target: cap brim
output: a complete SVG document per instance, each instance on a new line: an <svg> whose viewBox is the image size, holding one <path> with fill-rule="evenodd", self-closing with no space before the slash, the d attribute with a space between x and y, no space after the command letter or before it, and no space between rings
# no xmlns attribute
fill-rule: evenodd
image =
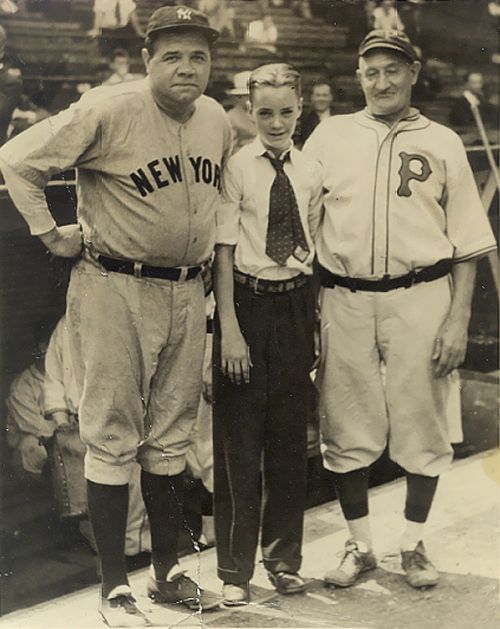
<svg viewBox="0 0 500 629"><path fill-rule="evenodd" d="M359 51L359 56L364 56L368 52L372 50L378 49L385 50L391 50L402 54L412 61L416 61L416 53L412 54L407 50L401 47L396 45L389 42L374 42L363 47L363 49Z"/></svg>
<svg viewBox="0 0 500 629"><path fill-rule="evenodd" d="M226 94L231 95L238 96L249 95L249 91L248 89L240 88L234 88L226 90Z"/></svg>
<svg viewBox="0 0 500 629"><path fill-rule="evenodd" d="M156 28L152 29L146 33L146 37L149 37L151 34L156 33L163 31L197 31L206 36L209 42L213 43L219 39L220 35L219 31L207 26L200 25L194 24L175 24L173 25L159 26Z"/></svg>

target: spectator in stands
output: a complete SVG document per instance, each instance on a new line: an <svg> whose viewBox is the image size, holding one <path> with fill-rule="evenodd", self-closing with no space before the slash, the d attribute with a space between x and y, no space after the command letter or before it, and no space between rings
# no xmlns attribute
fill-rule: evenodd
<svg viewBox="0 0 500 629"><path fill-rule="evenodd" d="M143 74L135 74L130 72L130 57L128 53L125 49L117 49L113 51L110 61L109 67L112 73L102 84L105 85L113 85L124 82L142 78Z"/></svg>
<svg viewBox="0 0 500 629"><path fill-rule="evenodd" d="M12 0L0 0L0 15L1 13L8 14L14 14L18 12L18 7L16 3Z"/></svg>
<svg viewBox="0 0 500 629"><path fill-rule="evenodd" d="M405 27L399 15L395 0L379 0L376 7L373 11L372 16L372 28L374 29L388 31L394 30L399 31L404 31Z"/></svg>
<svg viewBox="0 0 500 629"><path fill-rule="evenodd" d="M463 93L455 102L449 114L449 121L452 126L462 128L475 126L475 119L472 111L472 107L477 106L484 124L494 126L498 124L498 109L492 104L487 102L484 96L483 89L484 82L482 73L473 71L467 73L465 80L465 84Z"/></svg>
<svg viewBox="0 0 500 629"><path fill-rule="evenodd" d="M130 48L134 39L134 35L142 40L146 35L139 21L136 10L136 2L133 0L94 0L94 22L93 27L88 34L92 37L96 37L101 36L101 46L103 54L109 54L112 49L119 47Z"/></svg>
<svg viewBox="0 0 500 629"><path fill-rule="evenodd" d="M276 54L277 50L275 45L278 38L278 30L271 15L267 13L263 13L260 19L249 22L245 36L245 46L262 49L272 54Z"/></svg>
<svg viewBox="0 0 500 629"><path fill-rule="evenodd" d="M227 6L226 0L199 0L198 5L198 10L206 14L208 18L210 26L225 35L235 39L234 10Z"/></svg>
<svg viewBox="0 0 500 629"><path fill-rule="evenodd" d="M10 67L5 60L5 47L7 39L5 30L0 25L0 145L6 141L8 127L11 121L12 113L21 102L22 92L22 79L20 69Z"/></svg>
<svg viewBox="0 0 500 629"><path fill-rule="evenodd" d="M331 86L326 82L317 82L312 88L310 99L311 109L308 113L303 113L299 120L294 140L299 147L301 147L319 123L333 114L332 109L333 95Z"/></svg>
<svg viewBox="0 0 500 629"><path fill-rule="evenodd" d="M294 14L299 16L306 20L312 19L312 15L311 8L309 0L291 0L290 5L292 10Z"/></svg>
<svg viewBox="0 0 500 629"><path fill-rule="evenodd" d="M441 90L441 82L438 71L434 68L429 67L427 58L423 57L421 48L417 46L414 46L417 57L421 64L421 70L417 82L413 88L412 93L414 105L420 109L425 108L425 103L427 102L434 101Z"/></svg>
<svg viewBox="0 0 500 629"><path fill-rule="evenodd" d="M227 94L231 96L234 100L234 107L227 113L233 129L233 148L234 152L252 141L257 135L256 125L249 113L247 104L249 93L248 82L251 72L246 71L234 74L234 88L227 90Z"/></svg>

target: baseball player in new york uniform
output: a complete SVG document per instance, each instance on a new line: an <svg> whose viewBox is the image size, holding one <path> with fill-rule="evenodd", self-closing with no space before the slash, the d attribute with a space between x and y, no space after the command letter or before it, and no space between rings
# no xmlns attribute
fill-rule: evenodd
<svg viewBox="0 0 500 629"><path fill-rule="evenodd" d="M352 586L360 573L376 567L368 516L368 469L388 445L390 457L405 471L407 480L406 525L401 541L402 563L408 583L415 587L436 585L439 574L426 556L422 535L439 476L453 458L446 412L450 388L450 374L464 359L477 259L496 247L460 138L449 129L428 119L411 106L411 91L421 67L406 35L374 30L361 42L357 74L366 100L366 109L350 115L333 117L319 124L304 147L305 153L318 159L325 166L325 210L316 241L321 276L322 354L318 377L325 466L335 473L336 490L351 536L339 567L326 575L326 582L339 586ZM381 374L381 364L385 369L385 384Z"/></svg>
<svg viewBox="0 0 500 629"><path fill-rule="evenodd" d="M102 584L101 614L110 626L140 626L148 622L135 605L128 583L123 551L129 481L136 458L142 466L142 489L152 532L152 567L147 593L158 602L181 603L195 609L212 607L218 602L180 571L177 561L177 543L185 459L201 393L205 332L204 290L200 273L214 246L215 216L223 164L231 149L231 127L221 106L203 94L209 78L212 45L218 36L203 14L185 6L159 8L149 19L143 57L148 73L146 79L92 90L75 105L15 138L0 150L1 167L11 196L32 230L56 256L80 256L73 269L67 299L67 318L75 372L81 395L80 417L81 435L87 449L85 464L89 509L101 562ZM77 166L78 225L56 226L42 192L51 175Z"/></svg>

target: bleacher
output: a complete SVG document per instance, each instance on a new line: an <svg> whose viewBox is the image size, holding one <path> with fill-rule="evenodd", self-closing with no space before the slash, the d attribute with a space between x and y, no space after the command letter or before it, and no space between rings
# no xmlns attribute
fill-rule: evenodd
<svg viewBox="0 0 500 629"><path fill-rule="evenodd" d="M73 530L66 534L57 519L50 494L36 486L20 486L4 472L2 498L2 571L7 577L3 595L3 610L33 602L45 583L45 593L73 588L94 578L93 561L85 547L74 547L76 537ZM86 34L91 22L91 1L75 0L69 12L55 20L40 12L0 16L0 22L7 31L9 56L22 70L26 94L44 91L48 103L62 82L95 81L95 67L104 61L99 53L99 42ZM354 77L356 62L355 48L349 36L349 24L339 24L316 18L306 22L286 8L270 9L279 32L278 57L295 65L302 73L306 90L318 78L327 78L336 87L337 99L334 106L335 113L345 113L362 105L361 91ZM27 239L18 219L16 225L6 226L7 215L0 228L1 261L17 271L11 277L4 271L2 278L2 331L10 330L3 342L2 357L8 357L8 364L3 364L3 395L8 387L10 377L29 364L32 340L26 330L32 330L33 310L45 307L50 287L43 285L48 258L36 239ZM209 92L227 104L225 89L230 87L234 73L271 61L269 53L255 50L240 51L240 42L224 36L217 46ZM439 121L446 121L452 98L459 92L463 72L470 59L465 51L461 58L457 50L452 64L445 52L434 51L429 61L438 74L442 88L436 99L422 107L426 114ZM240 0L228 0L242 28L259 16L259 3ZM160 0L137 0L139 18L144 26L152 11L163 4ZM448 23L442 42L450 40L445 36L454 31L457 42L465 37L468 25L458 18L456 23ZM16 557L16 570L28 572L30 576L22 591L12 574L12 557ZM495 68L484 64L481 68L491 81L499 82ZM22 276L31 278L32 287L20 286L17 279L22 270ZM132 61L132 72L142 71L142 62L137 55ZM489 323L481 333L494 334L495 324ZM360 7L358 19L364 21L364 12ZM9 302L15 303L16 312L9 310ZM68 216L72 208L68 198ZM24 255L24 248L29 248L29 255ZM487 321L496 319L494 312Z"/></svg>

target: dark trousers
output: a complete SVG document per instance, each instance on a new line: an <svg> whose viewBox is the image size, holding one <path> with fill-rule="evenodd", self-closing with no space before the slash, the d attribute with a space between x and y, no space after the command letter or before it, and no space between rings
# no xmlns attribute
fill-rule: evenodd
<svg viewBox="0 0 500 629"><path fill-rule="evenodd" d="M253 575L260 523L262 527L261 543L265 567L272 572L296 572L300 569L306 487L307 449L307 419L310 408L311 389L309 375L314 356L314 297L311 284L283 294L256 294L250 288L235 284L235 302L239 325L249 347L253 364L250 384L235 385L220 371L220 330L216 319L214 346L214 510L218 560L218 575L226 583L240 584L250 580Z"/></svg>

